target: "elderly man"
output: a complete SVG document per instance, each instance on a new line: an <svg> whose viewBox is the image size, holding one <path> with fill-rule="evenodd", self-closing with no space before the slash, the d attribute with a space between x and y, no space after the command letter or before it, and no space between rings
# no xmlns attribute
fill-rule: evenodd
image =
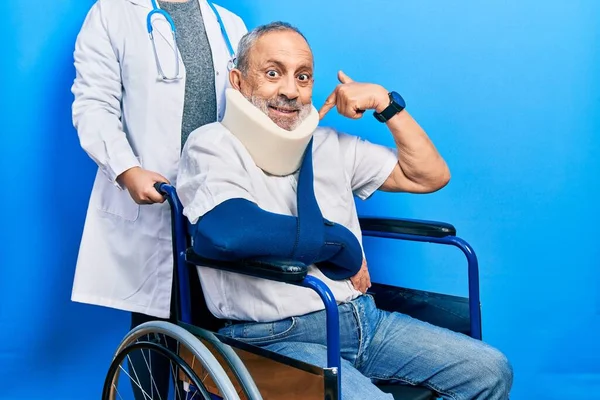
<svg viewBox="0 0 600 400"><path fill-rule="evenodd" d="M313 55L305 38L296 28L284 23L273 23L255 29L242 38L239 45L237 69L231 71L226 115L222 123L206 125L191 134L183 151L177 187L186 215L194 227L194 249L209 257L288 256L311 264L308 273L322 280L330 287L339 305L342 356L343 360L342 395L344 399L390 399L391 395L381 392L373 383L381 380L428 386L447 399L507 399L512 383L512 370L506 358L498 351L479 341L411 318L406 315L379 310L366 292L370 285L369 273L360 242L361 236L354 198L367 199L375 191L426 193L441 189L449 180L449 169L426 134L407 112L402 97L376 84L354 82L341 71L338 76L340 83L317 114L311 102L313 83ZM217 317L229 321L221 333L315 365L326 366L325 312L320 298L308 289L206 268L198 268L209 310ZM355 137L317 126L319 119L333 108L346 117L360 119L366 110L374 110L375 118L386 124L396 143L396 150L373 144Z"/></svg>

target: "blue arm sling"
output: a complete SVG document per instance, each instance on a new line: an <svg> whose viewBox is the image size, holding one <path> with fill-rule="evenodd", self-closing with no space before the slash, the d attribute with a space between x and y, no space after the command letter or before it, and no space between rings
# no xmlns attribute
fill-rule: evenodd
<svg viewBox="0 0 600 400"><path fill-rule="evenodd" d="M307 265L314 264L330 279L339 280L354 276L361 268L363 257L361 246L354 234L342 225L331 222L323 218L314 193L313 178L312 139L305 152L299 175L297 197L298 217L283 215L264 211L254 203L244 199L231 199L222 203L203 216L192 228L193 244L194 251L202 257L219 260L228 261L259 257L269 257L288 258L302 262Z"/></svg>

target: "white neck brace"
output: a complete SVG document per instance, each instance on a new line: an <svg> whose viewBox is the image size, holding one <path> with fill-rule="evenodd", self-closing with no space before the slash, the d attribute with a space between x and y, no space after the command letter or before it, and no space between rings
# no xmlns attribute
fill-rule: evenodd
<svg viewBox="0 0 600 400"><path fill-rule="evenodd" d="M256 107L237 90L228 87L226 91L226 111L221 123L242 142L258 167L270 174L280 176L292 174L300 168L304 152L319 122L318 111L311 104L311 111L304 121L293 131L285 130L277 125L263 112Z"/></svg>

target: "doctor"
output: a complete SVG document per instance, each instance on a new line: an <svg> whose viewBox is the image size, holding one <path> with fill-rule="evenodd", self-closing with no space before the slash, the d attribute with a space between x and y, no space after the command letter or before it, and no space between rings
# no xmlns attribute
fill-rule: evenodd
<svg viewBox="0 0 600 400"><path fill-rule="evenodd" d="M203 0L98 0L91 8L77 38L74 54L76 76L72 89L74 100L72 108L73 121L82 147L98 166L88 208L76 269L72 294L73 301L109 307L132 312L132 328L150 319L169 318L173 268L169 208L154 189L153 184L160 181L175 183L182 145L191 131L205 124L221 120L224 113L224 91L228 83L228 69L232 68L234 60L233 50L247 30L242 20L230 11Z"/></svg>

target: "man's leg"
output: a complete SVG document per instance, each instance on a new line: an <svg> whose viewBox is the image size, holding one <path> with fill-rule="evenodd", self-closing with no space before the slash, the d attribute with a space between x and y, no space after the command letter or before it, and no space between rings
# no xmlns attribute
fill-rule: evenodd
<svg viewBox="0 0 600 400"><path fill-rule="evenodd" d="M342 399L347 400L393 400L393 396L389 394L384 393L372 383L372 381L359 372L350 362L342 359L342 366L341 370L342 382ZM265 348L277 353L323 368L327 367L327 353L326 346L319 344L295 342L280 342L265 347Z"/></svg>
<svg viewBox="0 0 600 400"><path fill-rule="evenodd" d="M365 301L364 318L368 320L362 326L372 326L365 334L365 348L356 364L359 371L374 380L396 381L427 386L449 399L460 400L506 400L512 385L513 374L512 369L505 356L497 350L482 342L463 335L420 321L399 313L389 313L376 309L373 300Z"/></svg>
<svg viewBox="0 0 600 400"><path fill-rule="evenodd" d="M326 332L326 316L324 310L299 317L291 318L269 323L247 323L228 325L220 330L221 334L259 346L280 354L323 368L327 367ZM384 393L354 367L352 361L356 360L360 338L355 309L350 303L339 306L340 340L342 356L348 360L342 359L342 400L393 400L392 395Z"/></svg>

